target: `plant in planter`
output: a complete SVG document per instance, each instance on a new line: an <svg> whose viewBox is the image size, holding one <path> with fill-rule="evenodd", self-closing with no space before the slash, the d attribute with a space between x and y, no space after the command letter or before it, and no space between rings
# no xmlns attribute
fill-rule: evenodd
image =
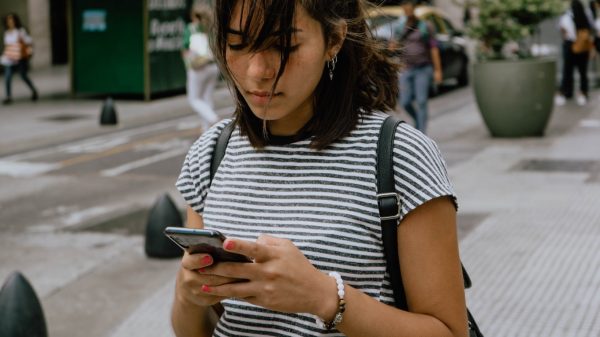
<svg viewBox="0 0 600 337"><path fill-rule="evenodd" d="M503 137L542 136L547 125L553 108L553 100L556 84L556 60L552 59L534 57L531 52L530 38L535 35L541 22L558 15L565 9L565 0L478 0L475 5L478 12L478 19L470 25L468 32L470 36L478 40L478 61L474 66L474 76L473 80L476 99L486 125L493 136Z"/></svg>

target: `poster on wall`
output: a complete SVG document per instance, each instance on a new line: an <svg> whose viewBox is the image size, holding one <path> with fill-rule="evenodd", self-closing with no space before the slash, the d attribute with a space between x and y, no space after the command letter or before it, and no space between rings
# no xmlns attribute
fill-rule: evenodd
<svg viewBox="0 0 600 337"><path fill-rule="evenodd" d="M105 32L107 28L106 17L107 15L107 11L102 9L87 9L82 12L82 32Z"/></svg>
<svg viewBox="0 0 600 337"><path fill-rule="evenodd" d="M152 92L172 90L176 88L185 88L185 69L181 56L181 52L183 48L183 39L186 22L188 16L188 0L148 0L148 33L147 50L150 59L151 89Z"/></svg>

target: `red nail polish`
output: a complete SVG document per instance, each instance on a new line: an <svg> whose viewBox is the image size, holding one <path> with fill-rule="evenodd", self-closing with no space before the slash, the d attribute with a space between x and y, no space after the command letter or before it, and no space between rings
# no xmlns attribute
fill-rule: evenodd
<svg viewBox="0 0 600 337"><path fill-rule="evenodd" d="M202 285L201 291L202 290L204 292L209 293L211 291L210 287L206 285Z"/></svg>
<svg viewBox="0 0 600 337"><path fill-rule="evenodd" d="M230 250L232 250L235 246L234 242L232 241L228 241L225 245L225 249Z"/></svg>
<svg viewBox="0 0 600 337"><path fill-rule="evenodd" d="M208 265L212 264L212 257L207 255L208 256L203 257L201 260L201 261L204 265Z"/></svg>
<svg viewBox="0 0 600 337"><path fill-rule="evenodd" d="M199 268L198 271L202 273L206 272L205 271L205 268Z"/></svg>

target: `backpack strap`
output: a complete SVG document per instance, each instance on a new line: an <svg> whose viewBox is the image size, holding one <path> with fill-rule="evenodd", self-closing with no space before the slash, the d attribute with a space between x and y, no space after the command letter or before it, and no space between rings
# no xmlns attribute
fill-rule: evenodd
<svg viewBox="0 0 600 337"><path fill-rule="evenodd" d="M226 149L230 138L232 133L235 128L235 121L232 120L224 127L219 135L216 143L211 161L210 170L210 181L211 183L225 154Z"/></svg>
<svg viewBox="0 0 600 337"><path fill-rule="evenodd" d="M390 280L396 307L404 310L408 310L406 297L401 275L398 253L397 228L400 217L401 203L401 197L395 190L395 186L393 166L393 152L396 128L404 122L390 115L383 123L380 130L377 148L377 161L376 165L377 177L377 198L382 230L382 239L386 261L387 270L390 276ZM467 308L467 313L470 337L484 337L470 312ZM471 287L471 280L464 267L461 263L465 289Z"/></svg>
<svg viewBox="0 0 600 337"><path fill-rule="evenodd" d="M400 218L401 202L401 197L395 190L395 185L393 167L393 154L395 131L397 127L402 121L389 115L383 123L380 130L377 148L377 161L376 165L377 177L377 199L382 229L382 239L386 261L387 270L390 276L390 281L393 289L393 293L396 307L406 310L408 309L401 274L398 254L397 227Z"/></svg>
<svg viewBox="0 0 600 337"><path fill-rule="evenodd" d="M211 184L221 162L225 154L228 143L236 124L234 120L232 120L222 129L217 139L213 152L211 160L210 169L210 177L209 184ZM224 314L224 309L220 302L211 306L214 311L219 318Z"/></svg>

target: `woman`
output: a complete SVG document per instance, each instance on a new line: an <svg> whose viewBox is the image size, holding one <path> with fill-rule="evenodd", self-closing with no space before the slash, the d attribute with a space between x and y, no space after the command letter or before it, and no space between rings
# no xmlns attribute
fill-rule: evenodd
<svg viewBox="0 0 600 337"><path fill-rule="evenodd" d="M583 5L579 0L573 0L571 3L571 10L566 13L561 17L559 22L561 34L563 39L563 71L559 95L555 97L555 103L560 106L565 104L567 99L573 97L574 85L573 72L575 67L578 70L580 79L579 93L576 97L576 103L581 106L586 105L588 100L588 82L587 69L591 51L593 46L592 41L593 36L592 31L592 25Z"/></svg>
<svg viewBox="0 0 600 337"><path fill-rule="evenodd" d="M210 20L212 12L210 6L200 3L196 3L193 7L191 14L191 21L186 27L184 34L184 48L183 55L187 70L187 94L188 100L193 109L200 117L205 130L219 120L218 116L213 109L213 94L219 74L218 68L214 62L209 47L209 41L207 32L210 24Z"/></svg>
<svg viewBox="0 0 600 337"><path fill-rule="evenodd" d="M594 38L594 44L597 52L600 53L600 0L592 0L590 3L590 8L593 14L594 24L595 35Z"/></svg>
<svg viewBox="0 0 600 337"><path fill-rule="evenodd" d="M386 115L377 111L393 111L397 94L397 67L385 55L384 47L371 40L365 19L366 0L217 0L214 54L237 97L237 107L233 120L220 122L199 138L186 157L177 186L188 204L187 227L217 229L227 236L223 249L250 257L254 263L215 263L212 256L205 254L184 255L178 275L172 314L173 327L178 336L392 336L467 336L467 319L457 241L455 198L436 145L420 132L403 123L396 131L394 162L397 190L403 202L398 234L400 264L410 312L394 308L383 252L376 199L375 152L379 129ZM210 162L218 133L229 123L237 123L224 157L212 182L209 176ZM211 307L220 303L225 308L219 320Z"/></svg>
<svg viewBox="0 0 600 337"><path fill-rule="evenodd" d="M22 25L18 15L11 13L6 16L3 21L5 30L4 35L4 50L0 62L4 66L5 88L5 97L3 104L8 104L12 103L12 96L11 87L12 75L19 70L21 77L30 89L32 93L31 100L36 101L38 97L37 92L32 82L28 76L29 62L31 55L31 48L32 40L25 29Z"/></svg>

